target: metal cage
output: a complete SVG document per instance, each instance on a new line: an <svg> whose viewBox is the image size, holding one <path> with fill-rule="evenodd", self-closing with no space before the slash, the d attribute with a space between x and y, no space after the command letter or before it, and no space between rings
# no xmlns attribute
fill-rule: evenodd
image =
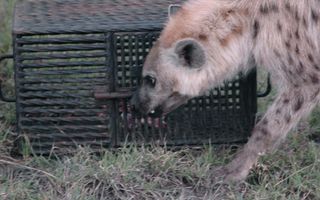
<svg viewBox="0 0 320 200"><path fill-rule="evenodd" d="M246 141L254 124L257 107L256 80L256 73L252 72L246 76L238 75L235 80L211 91L201 97L190 100L187 105L181 107L167 116L156 119L146 118L139 118L130 112L128 101L132 92L140 82L140 75L144 59L167 19L168 5L181 3L181 0L130 0L126 1L118 0L109 1L105 0L48 0L30 1L20 2L16 5L13 32L13 43L14 49L13 56L15 68L17 130L20 135L27 135L35 153L47 153L54 147L59 150L77 145L88 145L94 148L109 147L115 147L134 142L140 144L157 143L171 145L201 145L205 143L226 143Z"/></svg>

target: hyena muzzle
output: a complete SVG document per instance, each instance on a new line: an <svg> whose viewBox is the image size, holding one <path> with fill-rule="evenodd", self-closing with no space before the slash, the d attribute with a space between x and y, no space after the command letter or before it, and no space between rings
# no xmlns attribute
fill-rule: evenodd
<svg viewBox="0 0 320 200"><path fill-rule="evenodd" d="M136 109L145 114L159 115L168 113L186 102L191 98L198 96L230 79L240 72L247 72L255 66L263 68L270 72L274 84L277 88L278 96L262 118L256 125L248 142L241 151L237 153L233 161L219 171L226 180L243 180L248 174L251 168L257 161L258 157L273 149L299 121L302 117L307 115L318 104L320 97L320 0L314 0L222 0L190 0L173 16L169 20L156 43L147 57L143 69L143 83L132 99L132 104Z"/></svg>

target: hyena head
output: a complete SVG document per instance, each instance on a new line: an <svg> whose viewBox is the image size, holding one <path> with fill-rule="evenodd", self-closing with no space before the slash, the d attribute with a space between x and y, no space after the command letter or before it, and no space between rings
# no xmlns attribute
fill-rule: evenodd
<svg viewBox="0 0 320 200"><path fill-rule="evenodd" d="M230 5L221 0L200 0L187 3L173 16L171 17L156 43L150 51L143 66L142 79L142 84L131 99L131 103L135 109L144 114L150 114L156 116L170 112L179 106L187 102L191 98L201 95L211 88L216 87L224 81L238 73L249 60L251 52L252 37L249 28L250 21L247 10L235 9Z"/></svg>

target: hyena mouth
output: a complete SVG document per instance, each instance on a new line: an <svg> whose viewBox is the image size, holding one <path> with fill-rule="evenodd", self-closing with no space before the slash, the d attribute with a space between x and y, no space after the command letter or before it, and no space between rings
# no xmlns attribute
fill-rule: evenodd
<svg viewBox="0 0 320 200"><path fill-rule="evenodd" d="M163 115L163 110L161 106L156 107L153 111L152 109L148 114L148 116L152 117L153 118L157 118Z"/></svg>

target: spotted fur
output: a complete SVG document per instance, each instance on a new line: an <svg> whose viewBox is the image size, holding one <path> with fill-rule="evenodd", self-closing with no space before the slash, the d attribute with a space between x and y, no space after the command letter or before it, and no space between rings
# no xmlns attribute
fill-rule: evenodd
<svg viewBox="0 0 320 200"><path fill-rule="evenodd" d="M299 121L302 117L310 113L313 108L318 104L320 97L320 55L320 25L319 21L320 11L320 0L314 0L193 0L189 0L175 15L170 18L157 43L149 55L142 75L152 74L158 78L159 85L152 94L147 97L153 102L148 104L150 109L165 102L170 104L170 93L180 94L185 100L199 95L233 77L241 71L246 72L252 69L254 65L265 69L271 73L273 83L277 88L278 96L266 113L262 121L257 124L252 133L252 137L244 147L235 157L231 163L224 167L221 173L228 180L243 180L248 174L250 169L257 160L259 156L273 149ZM187 39L196 40L205 53L205 61L203 65L195 70L185 66L178 61L174 51L178 42Z"/></svg>

